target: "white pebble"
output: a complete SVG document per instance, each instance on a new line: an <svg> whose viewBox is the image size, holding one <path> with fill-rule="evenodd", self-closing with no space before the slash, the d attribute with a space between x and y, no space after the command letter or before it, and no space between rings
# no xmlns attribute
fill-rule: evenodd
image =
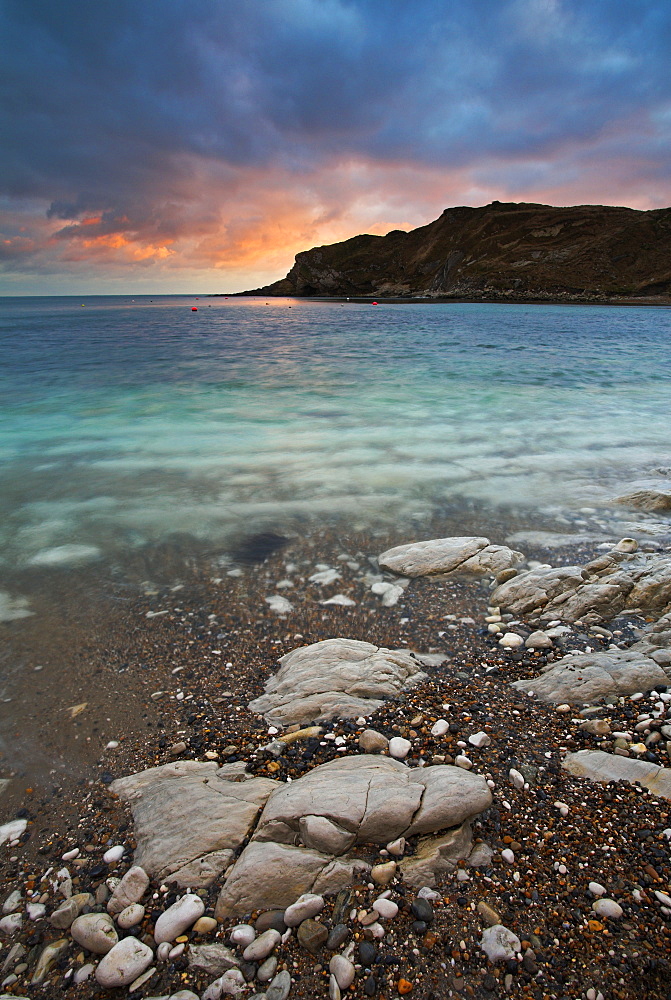
<svg viewBox="0 0 671 1000"><path fill-rule="evenodd" d="M378 898L373 903L373 908L382 917L386 919L391 919L397 915L398 911L398 905L390 899L384 898Z"/></svg>
<svg viewBox="0 0 671 1000"><path fill-rule="evenodd" d="M595 901L592 905L592 909L600 916L613 919L618 919L623 915L623 911L620 905L614 900L607 898L602 898Z"/></svg>
<svg viewBox="0 0 671 1000"><path fill-rule="evenodd" d="M66 852L62 856L62 860L65 861L73 860L79 856L80 852L79 848L75 848Z"/></svg>
<svg viewBox="0 0 671 1000"><path fill-rule="evenodd" d="M525 780L522 774L515 768L511 768L509 771L509 778L512 783L517 790L522 790L524 788Z"/></svg>
<svg viewBox="0 0 671 1000"><path fill-rule="evenodd" d="M489 735L484 732L479 732L469 736L468 741L471 745L477 748L485 747L491 743L491 739Z"/></svg>
<svg viewBox="0 0 671 1000"><path fill-rule="evenodd" d="M200 897L192 893L187 893L179 899L162 914L155 923L154 937L157 944L167 941L173 941L193 924L205 912L205 904Z"/></svg>
<svg viewBox="0 0 671 1000"><path fill-rule="evenodd" d="M515 858L514 852L508 848L504 848L501 853L502 859L511 864L514 862Z"/></svg>
<svg viewBox="0 0 671 1000"><path fill-rule="evenodd" d="M141 922L145 914L145 907L138 903L133 903L120 912L116 919L119 926L123 929L128 929Z"/></svg>
<svg viewBox="0 0 671 1000"><path fill-rule="evenodd" d="M524 642L523 638L519 635L511 632L508 632L503 635L499 641L499 644L504 648L512 649L520 647Z"/></svg>
<svg viewBox="0 0 671 1000"><path fill-rule="evenodd" d="M250 924L241 924L235 926L229 933L230 940L244 949L255 940L257 935L256 930Z"/></svg>
<svg viewBox="0 0 671 1000"><path fill-rule="evenodd" d="M606 888L598 882L592 881L588 885L588 890L595 896L600 897L606 895Z"/></svg>
<svg viewBox="0 0 671 1000"><path fill-rule="evenodd" d="M104 864L116 864L123 856L125 852L125 847L122 845L116 845L104 852L103 859Z"/></svg>
<svg viewBox="0 0 671 1000"><path fill-rule="evenodd" d="M449 724L446 720L441 718L436 721L432 727L431 731L431 735L438 737L443 735L448 732L449 728Z"/></svg>
<svg viewBox="0 0 671 1000"><path fill-rule="evenodd" d="M389 752L392 757L400 760L406 758L410 750L412 745L410 741L402 737L393 737L389 742Z"/></svg>

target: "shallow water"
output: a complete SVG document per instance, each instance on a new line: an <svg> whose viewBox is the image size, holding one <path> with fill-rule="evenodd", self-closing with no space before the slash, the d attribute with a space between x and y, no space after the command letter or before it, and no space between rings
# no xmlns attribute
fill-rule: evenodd
<svg viewBox="0 0 671 1000"><path fill-rule="evenodd" d="M292 523L343 515L364 526L392 518L397 522L426 517L451 498L537 510L606 503L616 482L670 461L671 363L671 313L668 309L470 304L383 305L285 300L104 297L0 299L0 322L3 485L0 498L0 541L6 572L73 565L113 558L180 535L215 544L250 530L282 530Z"/></svg>

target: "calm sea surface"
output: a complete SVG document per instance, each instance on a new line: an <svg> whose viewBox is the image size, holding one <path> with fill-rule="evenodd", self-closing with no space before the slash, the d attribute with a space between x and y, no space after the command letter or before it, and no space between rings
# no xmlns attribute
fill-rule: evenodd
<svg viewBox="0 0 671 1000"><path fill-rule="evenodd" d="M281 529L295 521L343 516L360 525L425 517L450 498L529 509L573 509L606 502L615 483L671 461L671 309L455 304L378 306L289 300L97 297L0 299L0 379L2 483L0 494L0 543L5 574L119 558L129 551L180 535L217 544L241 531Z"/></svg>

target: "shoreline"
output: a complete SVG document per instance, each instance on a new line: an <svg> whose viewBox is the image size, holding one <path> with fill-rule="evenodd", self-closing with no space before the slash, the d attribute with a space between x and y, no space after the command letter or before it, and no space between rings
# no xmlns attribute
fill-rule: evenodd
<svg viewBox="0 0 671 1000"><path fill-rule="evenodd" d="M459 752L457 744L476 727L491 733L491 746L470 752L477 772L491 775L497 789L494 808L481 818L475 832L498 853L492 868L462 869L464 879L447 878L428 930L413 930L410 908L390 923L381 951L391 963L369 971L360 965L350 996L396 996L401 979L412 984L412 998L504 995L571 996L588 982L607 996L665 998L669 927L650 906L631 907L631 886L668 888L671 872L667 851L651 865L639 848L638 830L671 825L668 803L633 788L589 785L561 770L563 753L599 743L551 707L531 701L508 685L512 679L535 676L547 657L501 650L484 622L490 595L486 577L413 580L396 606L386 607L356 579L386 546L402 540L393 529L358 534L337 523L298 535L260 561L228 566L214 580L208 563L173 571L174 581L131 595L117 585L111 594L114 618L100 622L103 606L95 601L62 621L63 663L68 658L67 640L82 644L76 665L77 703L88 705L64 726L60 747L64 766L31 792L7 790L0 802L28 820L27 841L3 849L2 899L14 888L45 895L49 913L58 906L58 897L41 878L50 866L67 866L81 891L98 892L108 876L121 874L131 864L135 830L128 810L106 790L113 779L178 759L247 764L252 774L294 780L338 754L337 738L356 754L362 727L338 720L323 727L332 740L314 740L279 758L261 749L269 739L267 722L246 710L285 651L337 635L449 656L448 664L427 668L427 681L382 706L365 724L386 736L408 737L413 745L411 764ZM329 950L313 956L292 937L277 955L292 977L291 998L327 995ZM478 948L483 926L480 903L492 907L526 945L524 963L490 965ZM142 996L155 996L187 986L200 994L214 977L188 967L186 954L157 967ZM625 922L604 921L601 930L586 930L592 898L585 888L589 880L601 882L627 906ZM530 557L562 565L598 554L596 543L573 547L521 546ZM513 525L488 524L483 511L474 510L441 527L454 532L454 522L502 541ZM60 691L57 671L36 712L60 718L57 697L74 706L74 693ZM47 942L64 934L38 919L27 975ZM224 941L235 920L228 919L209 935L187 934L189 947ZM325 563L341 571L341 579L328 586L308 582L309 573ZM71 950L62 968L55 968L48 981L59 991L64 975L83 966ZM515 789L507 775L511 767L536 770L530 789ZM292 600L294 612L278 617L265 601L274 592ZM444 715L457 727L441 741L430 736L431 720ZM621 643L630 644L642 619L617 619ZM101 864L103 852L117 842L127 849L119 867ZM325 606L319 602L336 590L356 599L355 607ZM17 995L46 995L20 976L6 987ZM76 992L85 1000L111 995L89 979ZM610 708L613 725L627 726L628 703ZM408 905L415 892L395 881L392 898ZM176 896L153 882L163 910ZM357 887L359 908L375 897L364 883ZM155 903L137 932L148 935L157 912ZM575 629L565 648L584 648L586 638ZM214 907L217 888L201 891L205 907ZM367 940L356 919L349 930L354 942ZM515 866L500 860L509 843L514 844ZM422 537L438 537L440 523L422 527ZM571 814L563 821L554 801L568 802ZM294 579L294 588L275 588L288 574ZM81 853L72 863L62 858L75 848ZM612 946L627 961L610 962ZM332 920L330 896L321 919ZM373 974L375 993L363 988ZM26 935L5 939L6 949ZM349 570L342 555L361 568ZM377 852L362 851L370 862Z"/></svg>
<svg viewBox="0 0 671 1000"><path fill-rule="evenodd" d="M213 298L281 298L292 299L298 302L332 302L364 304L378 303L383 304L483 304L555 306L556 305L577 306L589 305L594 306L622 306L631 307L638 306L671 308L671 298L655 297L638 298L634 297L597 299L575 297L570 299L559 297L538 298L534 297L489 297L485 296L471 297L410 297L386 297L382 295L356 296L328 296L316 295L304 296L285 294L280 295L270 294L265 296L259 292L238 292L234 293L211 293L204 297Z"/></svg>

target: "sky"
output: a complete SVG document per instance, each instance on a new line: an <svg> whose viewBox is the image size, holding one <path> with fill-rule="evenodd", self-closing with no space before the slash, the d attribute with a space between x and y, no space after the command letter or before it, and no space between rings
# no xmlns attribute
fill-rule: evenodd
<svg viewBox="0 0 671 1000"><path fill-rule="evenodd" d="M429 223L447 207L527 200L555 205L610 204L645 209L671 206L671 4L663 0L99 0L0 0L0 294L160 293L236 291L283 277L299 251L366 232L379 234Z"/></svg>

